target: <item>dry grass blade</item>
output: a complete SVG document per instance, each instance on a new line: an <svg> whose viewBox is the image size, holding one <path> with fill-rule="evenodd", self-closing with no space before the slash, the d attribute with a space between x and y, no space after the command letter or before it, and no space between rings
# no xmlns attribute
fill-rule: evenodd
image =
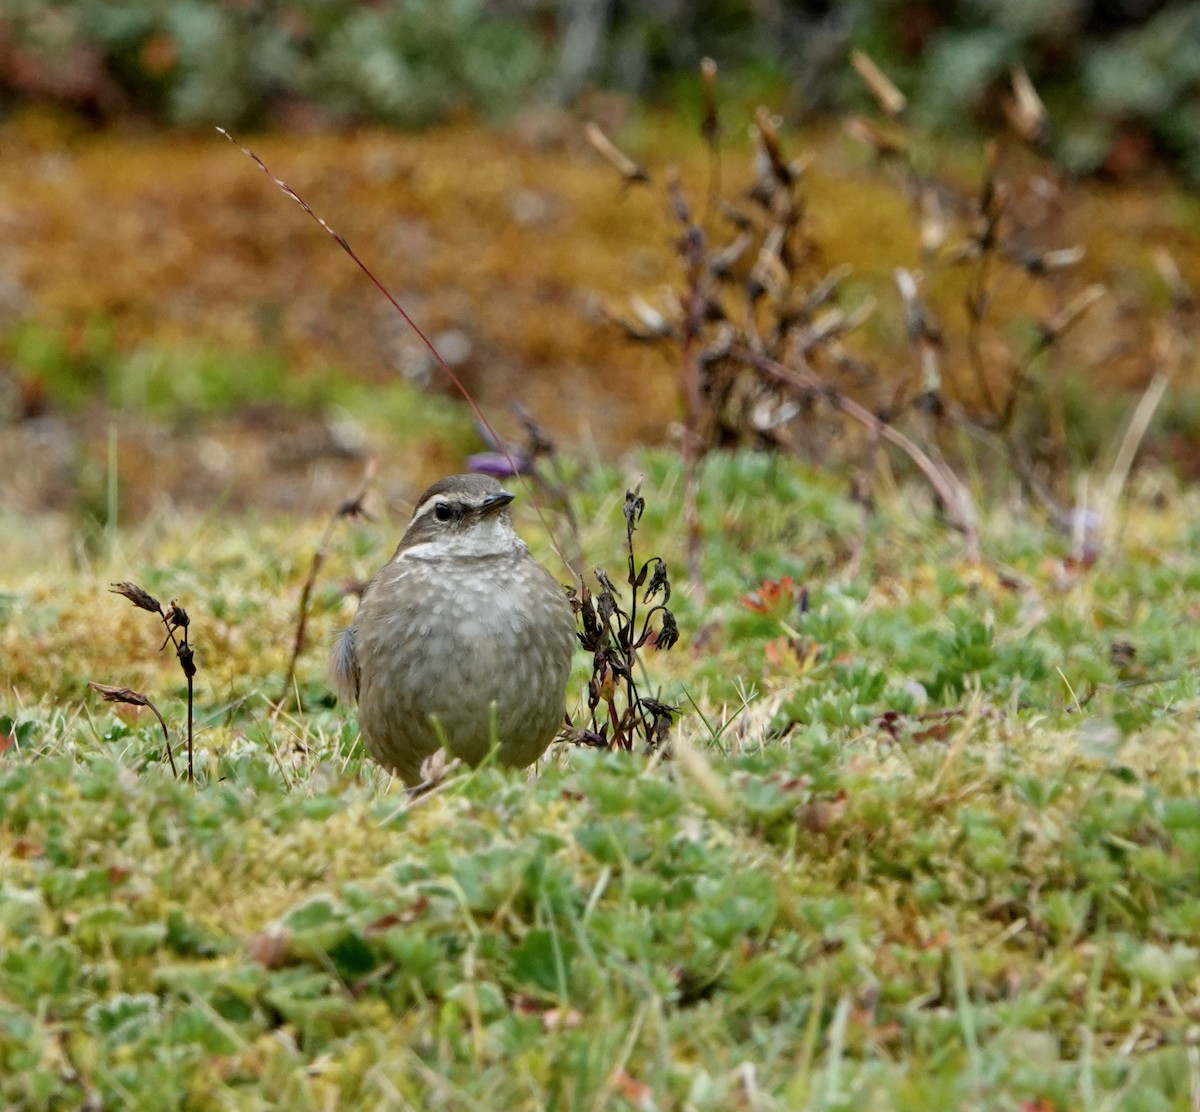
<svg viewBox="0 0 1200 1112"><path fill-rule="evenodd" d="M304 647L311 595L318 574L326 559L328 547L337 524L344 519L370 518L362 504L375 476L377 465L376 457L372 456L367 460L362 481L354 494L339 505L328 521L312 557L299 601L292 647L280 694L275 704L276 713L285 703L291 690L299 657Z"/></svg>
<svg viewBox="0 0 1200 1112"><path fill-rule="evenodd" d="M594 150L620 174L626 185L651 182L650 173L642 166L631 159L618 149L607 136L597 123L589 121L585 128L585 137Z"/></svg>
<svg viewBox="0 0 1200 1112"><path fill-rule="evenodd" d="M1080 321L1091 308L1106 295L1106 288L1099 284L1093 284L1082 291L1060 310L1044 321L1041 326L1047 342L1060 338L1066 331Z"/></svg>
<svg viewBox="0 0 1200 1112"><path fill-rule="evenodd" d="M1044 143L1048 137L1049 125L1047 112L1024 67L1015 67L1011 73L1013 99L1004 101L1005 113L1010 124L1018 136L1034 147Z"/></svg>
<svg viewBox="0 0 1200 1112"><path fill-rule="evenodd" d="M1174 305L1178 308L1189 308L1195 303L1194 291L1183 275L1173 255L1164 248L1157 248L1153 254L1153 261L1156 269L1169 290Z"/></svg>
<svg viewBox="0 0 1200 1112"><path fill-rule="evenodd" d="M1160 372L1152 380L1141 397L1130 418L1102 492L1100 510L1101 526L1105 533L1104 542L1108 543L1115 528L1116 509L1138 451L1169 385L1169 376Z"/></svg>
<svg viewBox="0 0 1200 1112"><path fill-rule="evenodd" d="M907 105L907 98L892 82L866 53L860 50L853 50L850 59L853 67L876 100L882 112L888 117L895 118L903 114Z"/></svg>
<svg viewBox="0 0 1200 1112"><path fill-rule="evenodd" d="M876 157L903 156L908 153L908 142L902 134L885 131L872 121L862 116L854 116L847 119L844 124L844 130L851 138L872 150Z"/></svg>

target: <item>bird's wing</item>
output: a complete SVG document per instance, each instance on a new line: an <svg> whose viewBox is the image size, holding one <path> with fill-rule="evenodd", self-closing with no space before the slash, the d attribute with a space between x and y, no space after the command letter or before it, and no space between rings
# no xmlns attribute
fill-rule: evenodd
<svg viewBox="0 0 1200 1112"><path fill-rule="evenodd" d="M340 630L335 640L330 660L330 676L335 690L341 699L348 701L357 699L360 688L360 667L357 659L354 628Z"/></svg>

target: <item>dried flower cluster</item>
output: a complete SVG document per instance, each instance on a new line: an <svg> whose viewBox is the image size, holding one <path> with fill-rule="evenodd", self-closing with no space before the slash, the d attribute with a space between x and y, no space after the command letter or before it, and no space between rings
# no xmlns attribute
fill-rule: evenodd
<svg viewBox="0 0 1200 1112"><path fill-rule="evenodd" d="M844 291L851 269L831 259L816 236L805 196L806 160L786 153L777 120L760 107L750 128L753 154L751 178L732 203L720 195L719 118L712 61L701 67L706 103L702 131L710 147L710 184L703 208L690 202L679 182L668 178L665 197L681 229L676 248L683 278L657 305L631 296L628 312L608 310L608 317L635 342L666 344L678 354L684 422L685 501L694 487L695 461L708 451L735 446L770 448L818 459L846 421L859 428L864 460L854 480L856 500L868 506L875 451L882 442L902 452L930 486L941 518L964 535L969 555L978 551L972 494L963 478L962 444L983 443L1009 464L1028 492L1050 507L1054 521L1072 517L1056 510L1055 489L1070 496L1063 437L1049 454L1035 441L1062 385L1054 349L1106 293L1098 284L1074 289L1068 278L1085 253L1080 246L1062 242L1062 175L1044 158L1047 115L1026 74L1016 70L1006 111L1010 128L1026 151L1007 178L1001 171L1000 145L989 143L977 191L960 192L918 167L904 122L907 100L868 56L856 52L851 61L878 104L878 118L856 117L846 121L847 133L871 149L883 171L899 170L899 186L909 203L923 270L896 269L895 290L851 299ZM884 306L898 304L907 344L884 374L856 349L854 334ZM923 292L938 269L965 269L961 328L945 333ZM617 151L593 124L588 138L628 185L652 180L649 172ZM695 577L699 540L689 517L689 569Z"/></svg>
<svg viewBox="0 0 1200 1112"><path fill-rule="evenodd" d="M634 547L633 535L646 506L637 490L626 492L624 506L627 558L627 599L602 567L593 572L601 590L594 594L584 585L571 598L580 626L580 643L592 656L592 674L588 687L589 726L574 733L579 744L631 750L640 737L649 750L665 744L678 709L642 694L635 676L639 652L648 646L665 652L677 643L680 634L673 614L668 607L671 591L667 566L657 555L639 564ZM639 615L639 603L648 609Z"/></svg>
<svg viewBox="0 0 1200 1112"><path fill-rule="evenodd" d="M194 678L197 673L194 650L189 640L190 619L186 611L173 599L165 611L157 599L138 585L127 581L111 585L111 591L126 598L137 608L156 615L162 622L168 635L160 650L169 644L173 646L187 685L187 780L194 781L193 746L194 724ZM163 730L167 755L173 774L177 774L168 728L162 714L148 697L129 688L91 682L88 686L97 691L108 702L148 707L156 716Z"/></svg>

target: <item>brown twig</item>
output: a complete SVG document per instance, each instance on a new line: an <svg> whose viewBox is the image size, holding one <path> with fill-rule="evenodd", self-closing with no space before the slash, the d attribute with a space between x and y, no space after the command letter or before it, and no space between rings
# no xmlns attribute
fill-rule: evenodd
<svg viewBox="0 0 1200 1112"><path fill-rule="evenodd" d="M1008 193L999 187L996 178L997 147L993 141L988 147L978 204L977 225L972 235L972 245L977 255L968 280L964 303L968 322L967 341L968 360L973 372L982 403L992 418L997 420L1001 410L991 390L982 349L983 326L991 303L989 286L992 268L997 258L1000 241L999 224L1008 203Z"/></svg>

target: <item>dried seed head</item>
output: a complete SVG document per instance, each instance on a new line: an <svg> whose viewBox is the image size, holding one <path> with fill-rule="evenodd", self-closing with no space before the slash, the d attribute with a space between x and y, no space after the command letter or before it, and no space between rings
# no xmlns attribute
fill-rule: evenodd
<svg viewBox="0 0 1200 1112"><path fill-rule="evenodd" d="M607 731L607 724L604 724L599 731L583 728L576 731L571 735L571 739L577 744L585 747L602 748L608 748Z"/></svg>
<svg viewBox="0 0 1200 1112"><path fill-rule="evenodd" d="M639 495L640 483L634 490L626 492L623 512L627 523L627 531L631 535L642 516L645 506L645 500Z"/></svg>
<svg viewBox="0 0 1200 1112"><path fill-rule="evenodd" d="M655 640L655 647L662 651L666 651L673 647L679 640L679 631L674 617L671 611L664 609L662 613L662 626Z"/></svg>
<svg viewBox="0 0 1200 1112"><path fill-rule="evenodd" d="M364 506L365 493L354 498L344 501L337 509L335 516L339 518L363 519L369 521L374 520Z"/></svg>
<svg viewBox="0 0 1200 1112"><path fill-rule="evenodd" d="M126 598L137 607L152 613L161 614L162 610L159 601L135 584L128 582L110 584L110 592L119 594Z"/></svg>
<svg viewBox="0 0 1200 1112"><path fill-rule="evenodd" d="M572 599L572 603L580 616L582 630L579 636L582 647L588 651L594 652L600 647L602 635L591 594L584 586L580 600Z"/></svg>
<svg viewBox="0 0 1200 1112"><path fill-rule="evenodd" d="M674 718L679 712L678 708L663 703L657 700L646 698L641 700L643 708L650 714L652 722L650 739L654 745L661 745L667 740Z"/></svg>
<svg viewBox="0 0 1200 1112"><path fill-rule="evenodd" d="M794 181L793 169L784 157L778 133L780 118L771 114L764 105L756 108L754 131L756 135L756 143L761 145L761 151L766 158L772 174L778 184L788 186Z"/></svg>
<svg viewBox="0 0 1200 1112"><path fill-rule="evenodd" d="M185 643L180 645L177 651L177 655L182 669L188 680L195 677L197 670L194 660L194 652L190 645Z"/></svg>
<svg viewBox="0 0 1200 1112"><path fill-rule="evenodd" d="M669 600L671 591L666 564L659 557L654 557L650 562L653 568L648 585L643 597L643 602L647 603L660 592L663 594L663 602L664 606Z"/></svg>
<svg viewBox="0 0 1200 1112"><path fill-rule="evenodd" d="M113 703L120 703L138 706L149 706L149 700L142 694L126 687L119 687L93 682L89 682L88 686L102 695L105 701Z"/></svg>

